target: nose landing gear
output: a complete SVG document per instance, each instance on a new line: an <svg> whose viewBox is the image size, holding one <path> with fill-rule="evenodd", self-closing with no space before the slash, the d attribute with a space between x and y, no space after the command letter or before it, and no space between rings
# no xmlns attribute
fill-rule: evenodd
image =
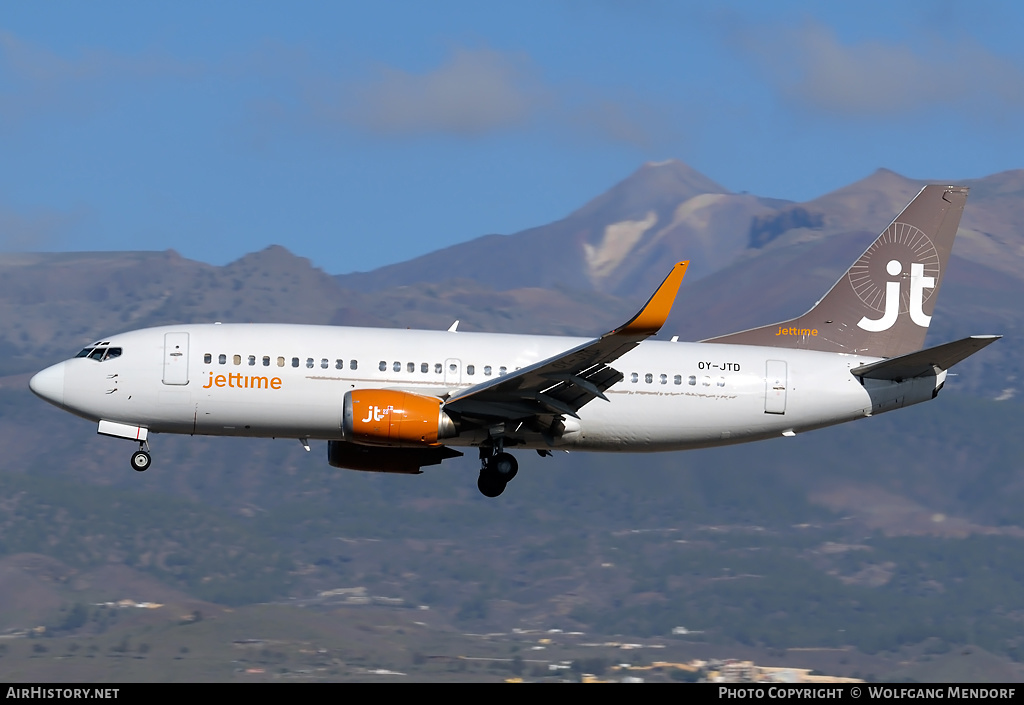
<svg viewBox="0 0 1024 705"><path fill-rule="evenodd" d="M131 455L131 467L138 472L143 472L148 469L151 464L151 458L150 453L146 451L147 446L146 442L140 442L140 449Z"/></svg>
<svg viewBox="0 0 1024 705"><path fill-rule="evenodd" d="M480 456L482 464L477 484L479 491L485 496L491 498L499 496L504 490L508 482L514 478L518 471L518 463L513 455L502 451L500 443L493 447L480 447Z"/></svg>

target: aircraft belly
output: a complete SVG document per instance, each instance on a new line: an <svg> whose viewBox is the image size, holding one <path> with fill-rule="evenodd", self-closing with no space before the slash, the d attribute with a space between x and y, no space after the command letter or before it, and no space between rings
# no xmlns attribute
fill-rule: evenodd
<svg viewBox="0 0 1024 705"><path fill-rule="evenodd" d="M787 406L784 413L774 413L766 408L765 378L755 375L730 377L726 387L698 387L684 392L610 394L610 402L593 401L581 410L580 431L565 447L588 450L632 452L678 450L726 445L781 436L785 432L797 432L839 423L864 416L871 408L871 399L852 375L837 369L802 375L798 368L790 373Z"/></svg>
<svg viewBox="0 0 1024 705"><path fill-rule="evenodd" d="M201 435L236 435L266 437L283 437L336 439L340 438L341 417L340 408L329 408L298 404L276 404L271 407L263 407L242 403L216 403L206 402L196 405L195 433Z"/></svg>
<svg viewBox="0 0 1024 705"><path fill-rule="evenodd" d="M610 403L593 402L581 411L580 432L574 445L579 449L615 451L649 451L682 449L720 440L725 427L741 433L753 433L762 421L757 394L736 387L725 394L714 388L674 393L638 393L610 395Z"/></svg>

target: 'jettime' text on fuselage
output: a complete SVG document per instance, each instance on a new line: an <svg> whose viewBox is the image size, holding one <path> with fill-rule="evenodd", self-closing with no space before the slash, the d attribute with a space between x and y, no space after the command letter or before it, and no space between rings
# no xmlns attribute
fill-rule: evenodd
<svg viewBox="0 0 1024 705"><path fill-rule="evenodd" d="M249 376L238 373L233 373L226 375L215 375L211 371L206 385L202 385L204 389L215 387L223 387L244 389L272 389L277 390L281 388L282 384L281 378L277 377L270 378L262 376Z"/></svg>

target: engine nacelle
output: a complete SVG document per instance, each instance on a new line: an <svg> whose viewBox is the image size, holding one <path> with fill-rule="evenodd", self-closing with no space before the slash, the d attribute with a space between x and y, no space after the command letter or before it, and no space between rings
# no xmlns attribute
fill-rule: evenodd
<svg viewBox="0 0 1024 705"><path fill-rule="evenodd" d="M441 410L441 399L401 391L365 389L351 391L345 394L342 425L343 436L346 441L370 445L400 447L412 447L436 445L439 439L454 437L458 433L451 418Z"/></svg>
<svg viewBox="0 0 1024 705"><path fill-rule="evenodd" d="M328 441L328 461L331 466L360 471L409 474L420 474L422 466L435 465L449 458L460 457L463 453L444 446L433 446L417 448L393 448L368 446L342 441Z"/></svg>

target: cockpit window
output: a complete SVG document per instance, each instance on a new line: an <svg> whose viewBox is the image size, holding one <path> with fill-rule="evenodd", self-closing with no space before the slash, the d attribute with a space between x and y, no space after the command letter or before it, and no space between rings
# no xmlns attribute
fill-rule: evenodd
<svg viewBox="0 0 1024 705"><path fill-rule="evenodd" d="M88 347L79 352L75 357L78 358L83 358L87 357L94 360L99 361L109 360L118 357L122 355L122 348L118 347L107 348L103 347Z"/></svg>

